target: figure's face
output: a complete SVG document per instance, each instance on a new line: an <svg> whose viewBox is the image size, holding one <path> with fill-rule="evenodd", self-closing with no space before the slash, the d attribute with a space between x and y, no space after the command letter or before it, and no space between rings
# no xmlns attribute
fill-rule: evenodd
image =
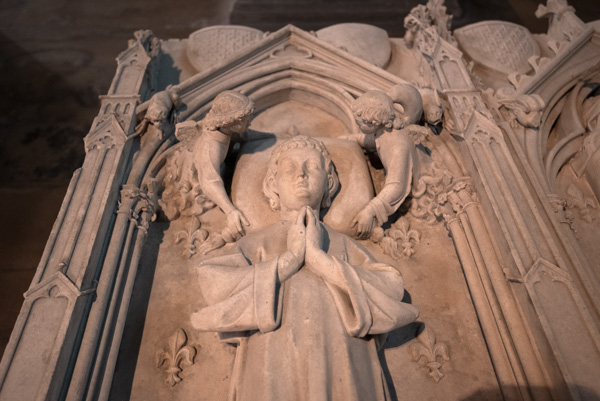
<svg viewBox="0 0 600 401"><path fill-rule="evenodd" d="M234 133L240 134L246 132L250 124L250 120L251 116L246 116L232 124L226 127L223 127L222 132L230 135Z"/></svg>
<svg viewBox="0 0 600 401"><path fill-rule="evenodd" d="M439 107L436 107L426 111L426 120L430 123L435 125L441 122L442 117L443 113L443 109Z"/></svg>
<svg viewBox="0 0 600 401"><path fill-rule="evenodd" d="M323 157L319 151L313 148L303 148L299 149L290 149L282 152L279 158L276 180L277 192L280 198L281 211L292 210L299 210L305 206L309 206L315 210L319 210L321 202L325 193L327 185L327 174L325 170Z"/></svg>
<svg viewBox="0 0 600 401"><path fill-rule="evenodd" d="M381 128L381 125L374 122L370 121L364 119L359 116L355 116L355 120L361 131L365 134L369 135L373 135L377 133Z"/></svg>

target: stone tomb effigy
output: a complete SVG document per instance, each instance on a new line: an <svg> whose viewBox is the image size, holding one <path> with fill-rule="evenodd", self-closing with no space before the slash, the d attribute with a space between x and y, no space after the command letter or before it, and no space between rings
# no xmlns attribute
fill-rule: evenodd
<svg viewBox="0 0 600 401"><path fill-rule="evenodd" d="M582 23L564 1L550 0L535 15L549 19L548 34L534 35L518 25L498 21L482 22L451 32L445 8L433 0L412 10L405 19L406 36L392 39L380 28L361 24L339 24L311 33L289 25L273 33L237 26L205 27L182 40L160 40L149 31L138 31L119 57L116 75L85 140L86 157L82 168L76 171L0 365L0 400L163 400L167 399L246 400L586 400L599 398L600 312L597 235L599 220L599 25Z"/></svg>

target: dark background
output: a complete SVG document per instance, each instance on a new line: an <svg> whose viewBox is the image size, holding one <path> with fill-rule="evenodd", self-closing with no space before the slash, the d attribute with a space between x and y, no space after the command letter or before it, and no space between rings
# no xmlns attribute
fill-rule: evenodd
<svg viewBox="0 0 600 401"><path fill-rule="evenodd" d="M361 22L380 26L396 37L403 35L403 17L420 2L405 0L223 0L189 0L185 1L137 0L0 0L0 172L0 210L2 214L0 229L0 353L3 353L22 303L22 294L27 290L40 258L73 171L81 165L84 157L83 139L98 111L98 96L107 92L116 68L115 57L124 50L135 29L151 29L160 39L185 38L194 31L210 25L233 23L273 31L289 23L308 30L315 30L332 24L344 22ZM448 11L454 15L453 29L479 21L492 19L510 21L526 26L533 33L546 32L547 20L537 20L534 14L538 3L533 0L447 0ZM569 1L577 10L577 15L586 22L600 19L600 7L596 0Z"/></svg>

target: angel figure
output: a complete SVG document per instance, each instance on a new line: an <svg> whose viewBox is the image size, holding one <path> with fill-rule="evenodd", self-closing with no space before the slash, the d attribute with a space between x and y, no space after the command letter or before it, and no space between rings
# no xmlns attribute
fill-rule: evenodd
<svg viewBox="0 0 600 401"><path fill-rule="evenodd" d="M356 228L356 236L360 239L366 239L370 237L375 227L383 225L391 214L397 211L410 192L413 179L417 169L417 158L413 136L421 136L425 134L426 128L414 124L419 121L423 112L423 105L421 96L417 89L411 85L401 84L392 88L389 95L382 91L374 90L368 91L355 100L351 107L360 132L344 137L356 142L366 150L376 152L384 167L386 175L384 187L354 218L352 223Z"/></svg>
<svg viewBox="0 0 600 401"><path fill-rule="evenodd" d="M226 192L220 170L232 143L269 138L275 135L248 129L255 104L247 96L235 91L228 90L220 93L214 99L210 110L201 122L201 132L193 147L193 163L198 175L198 180L204 195L218 206L227 217L227 224L224 230L219 234L215 233L210 240L201 246L201 252L206 253L221 247L226 243L234 242L245 235L245 229L250 223L241 211L234 206Z"/></svg>

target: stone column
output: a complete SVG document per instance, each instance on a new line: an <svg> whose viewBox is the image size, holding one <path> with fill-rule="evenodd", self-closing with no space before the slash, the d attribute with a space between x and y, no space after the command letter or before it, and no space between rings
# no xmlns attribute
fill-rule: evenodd
<svg viewBox="0 0 600 401"><path fill-rule="evenodd" d="M82 330L87 320L90 306L94 301L97 281L101 273L101 265L114 221L119 189L127 172L127 166L132 155L135 120L135 105L151 90L152 76L149 72L159 51L157 39L148 31L137 32L129 48L119 56L117 74L108 95L101 98L101 110L85 140L86 157L82 167L74 175L30 288L25 294L25 300L0 366L0 400L55 400L63 397L81 341Z"/></svg>
<svg viewBox="0 0 600 401"><path fill-rule="evenodd" d="M525 159L521 160L508 146L501 130L481 97L481 92L473 85L459 50L430 29L427 33L416 32L415 42L434 70L447 105L446 126L458 140L464 163L479 199L477 203L458 185L443 196L440 201L446 209L447 224L455 243L503 393L507 399L558 400L583 400L587 390L600 392L600 385L595 376L600 360L600 332L597 326L598 317L597 296L583 269L578 268L580 261L558 226L551 205L545 197L540 198Z"/></svg>

